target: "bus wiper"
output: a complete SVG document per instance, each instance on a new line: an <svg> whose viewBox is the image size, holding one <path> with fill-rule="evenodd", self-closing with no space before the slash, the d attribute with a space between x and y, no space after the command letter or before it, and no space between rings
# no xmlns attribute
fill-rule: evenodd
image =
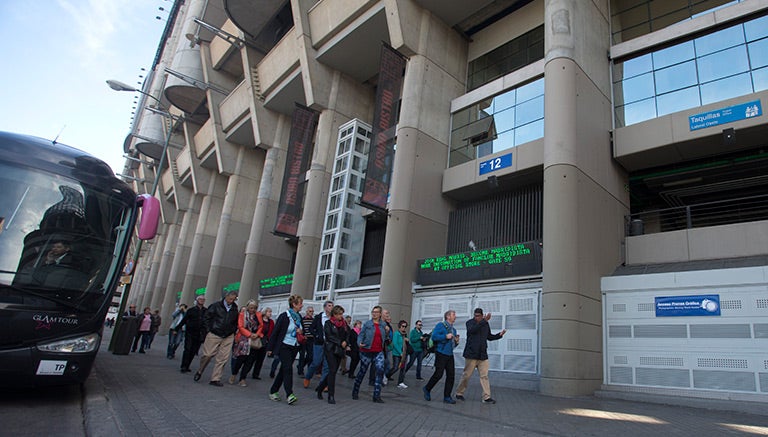
<svg viewBox="0 0 768 437"><path fill-rule="evenodd" d="M27 288L21 288L13 286L7 285L3 285L1 289L9 289L17 293L22 296L30 295L44 299L78 311L82 311L80 307L77 303L73 303L63 299L57 298L41 292L33 291Z"/></svg>

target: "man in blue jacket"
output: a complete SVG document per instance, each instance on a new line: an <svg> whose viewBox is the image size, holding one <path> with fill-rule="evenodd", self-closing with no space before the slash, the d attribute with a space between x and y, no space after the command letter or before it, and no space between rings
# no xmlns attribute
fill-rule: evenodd
<svg viewBox="0 0 768 437"><path fill-rule="evenodd" d="M456 318L456 313L452 310L447 310L444 315L444 321L438 324L432 331L432 339L435 344L435 370L432 376L423 390L425 400L430 401L432 389L442 377L445 372L446 378L444 388L444 397L443 401L448 404L455 404L456 402L451 396L455 375L455 365L453 353L453 349L459 342L459 337L453 325Z"/></svg>
<svg viewBox="0 0 768 437"><path fill-rule="evenodd" d="M482 403L495 404L496 402L491 396L490 386L488 377L489 367L487 348L487 341L493 341L501 339L506 332L506 329L497 334L491 334L490 326L488 322L491 317L491 313L484 314L481 308L474 309L474 317L466 322L467 332L467 338L463 355L465 359L465 365L463 374L456 393L456 398L463 401L465 399L463 395L467 387L469 379L476 368L478 369L482 391Z"/></svg>

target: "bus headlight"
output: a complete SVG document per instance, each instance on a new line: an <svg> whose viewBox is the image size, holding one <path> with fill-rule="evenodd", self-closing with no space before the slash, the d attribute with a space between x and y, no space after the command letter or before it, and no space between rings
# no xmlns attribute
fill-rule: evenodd
<svg viewBox="0 0 768 437"><path fill-rule="evenodd" d="M48 352L69 353L85 353L95 351L100 341L100 337L98 333L93 333L84 336L47 343L37 344L37 350Z"/></svg>

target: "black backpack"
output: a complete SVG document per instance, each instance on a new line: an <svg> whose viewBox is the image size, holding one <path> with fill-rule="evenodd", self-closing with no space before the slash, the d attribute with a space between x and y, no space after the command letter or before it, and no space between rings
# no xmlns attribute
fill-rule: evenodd
<svg viewBox="0 0 768 437"><path fill-rule="evenodd" d="M422 334L421 338L422 348L426 353L434 353L436 348L436 346L432 340L431 337L431 332L429 333Z"/></svg>

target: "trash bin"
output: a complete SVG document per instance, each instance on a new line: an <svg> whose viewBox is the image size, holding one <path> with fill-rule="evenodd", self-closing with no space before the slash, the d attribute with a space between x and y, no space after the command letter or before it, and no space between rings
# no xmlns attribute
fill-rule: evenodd
<svg viewBox="0 0 768 437"><path fill-rule="evenodd" d="M112 334L115 336L112 353L118 355L128 355L130 351L134 338L137 332L139 320L137 317L128 317L123 318L117 330Z"/></svg>

